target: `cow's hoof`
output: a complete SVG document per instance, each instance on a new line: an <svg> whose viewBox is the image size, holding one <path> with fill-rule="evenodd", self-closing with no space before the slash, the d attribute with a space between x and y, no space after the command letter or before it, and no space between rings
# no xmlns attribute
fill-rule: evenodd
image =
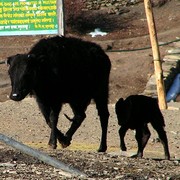
<svg viewBox="0 0 180 180"><path fill-rule="evenodd" d="M123 151L127 151L127 148L124 146L122 146L121 149Z"/></svg>
<svg viewBox="0 0 180 180"><path fill-rule="evenodd" d="M100 147L98 150L98 152L106 152L107 148L108 147Z"/></svg>
<svg viewBox="0 0 180 180"><path fill-rule="evenodd" d="M57 145L51 144L50 143L48 144L51 149L56 149L57 147Z"/></svg>
<svg viewBox="0 0 180 180"><path fill-rule="evenodd" d="M67 147L71 144L69 140L68 140L66 136L64 136L63 141L58 139L59 143L61 144L62 148L66 148Z"/></svg>
<svg viewBox="0 0 180 180"><path fill-rule="evenodd" d="M69 145L61 143L61 147L64 148L68 147Z"/></svg>
<svg viewBox="0 0 180 180"><path fill-rule="evenodd" d="M70 144L70 142L67 143L66 141L66 143L62 142L60 142L60 143L63 149L64 148L65 148L69 146Z"/></svg>

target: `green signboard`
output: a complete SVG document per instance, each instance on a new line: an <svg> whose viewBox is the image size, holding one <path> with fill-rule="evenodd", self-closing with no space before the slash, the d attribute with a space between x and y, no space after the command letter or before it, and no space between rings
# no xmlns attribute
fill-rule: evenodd
<svg viewBox="0 0 180 180"><path fill-rule="evenodd" d="M44 34L58 34L58 28L57 11L56 0L0 0L0 36L11 35L25 35Z"/></svg>

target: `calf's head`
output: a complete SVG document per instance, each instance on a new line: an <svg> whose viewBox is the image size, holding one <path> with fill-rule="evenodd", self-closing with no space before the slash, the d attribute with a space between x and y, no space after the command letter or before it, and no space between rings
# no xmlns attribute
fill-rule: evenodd
<svg viewBox="0 0 180 180"><path fill-rule="evenodd" d="M115 111L117 116L118 122L118 124L122 126L122 125L126 125L131 116L132 107L132 103L129 101L125 100L122 98L120 98L115 105Z"/></svg>
<svg viewBox="0 0 180 180"><path fill-rule="evenodd" d="M34 73L34 68L35 66L33 62L35 61L35 57L34 55L22 54L19 54L12 56L7 59L7 64L9 65L9 69L8 71L10 78L11 82L12 90L10 94L10 98L15 101L20 101L26 97L32 90L34 81L35 74Z"/></svg>

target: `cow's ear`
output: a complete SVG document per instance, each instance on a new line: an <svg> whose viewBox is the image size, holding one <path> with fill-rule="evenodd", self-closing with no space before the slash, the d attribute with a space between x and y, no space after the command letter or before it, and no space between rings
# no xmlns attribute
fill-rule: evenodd
<svg viewBox="0 0 180 180"><path fill-rule="evenodd" d="M6 65L9 66L10 66L13 59L12 55L10 58L9 56L5 62Z"/></svg>

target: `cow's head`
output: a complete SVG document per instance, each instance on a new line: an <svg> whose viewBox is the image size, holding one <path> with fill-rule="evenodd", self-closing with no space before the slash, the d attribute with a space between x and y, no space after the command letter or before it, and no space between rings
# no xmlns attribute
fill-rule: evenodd
<svg viewBox="0 0 180 180"><path fill-rule="evenodd" d="M10 77L12 89L10 96L11 99L15 101L20 101L26 97L32 90L35 76L35 64L34 64L36 57L35 59L35 55L23 54L19 54L12 56L7 59L7 64L9 65L9 69L8 72Z"/></svg>

